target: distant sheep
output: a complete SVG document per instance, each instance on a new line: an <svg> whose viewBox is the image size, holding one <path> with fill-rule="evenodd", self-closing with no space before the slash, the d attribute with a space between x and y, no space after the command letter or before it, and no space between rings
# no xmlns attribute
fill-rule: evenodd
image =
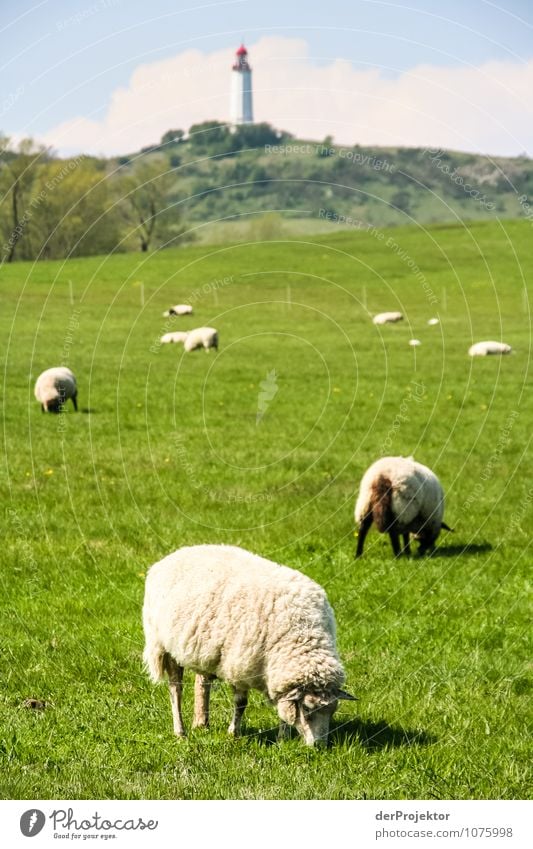
<svg viewBox="0 0 533 849"><path fill-rule="evenodd" d="M408 344L412 347L417 347L421 345L422 344L421 341L415 338L411 339L410 339Z"/></svg>
<svg viewBox="0 0 533 849"><path fill-rule="evenodd" d="M184 304L178 304L171 307L166 311L162 314L166 317L177 315L189 315L193 313L193 309L192 306Z"/></svg>
<svg viewBox="0 0 533 849"><path fill-rule="evenodd" d="M288 725L296 728L308 746L327 739L330 720L339 699L354 699L341 689L345 675L336 650L334 615L323 588L298 571L277 564L237 547L221 545L201 545L179 549L151 567L146 578L143 619L145 638L144 659L153 682L168 676L175 735L186 736L181 709L184 667L199 672L195 688L195 726L208 726L210 682L215 678L228 682L234 692L234 711L228 733L238 736L250 689L258 689L275 705L280 719L280 737Z"/></svg>
<svg viewBox="0 0 533 849"><path fill-rule="evenodd" d="M160 337L160 341L162 344L183 343L187 337L188 333L181 331L176 331L174 332L169 332Z"/></svg>
<svg viewBox="0 0 533 849"><path fill-rule="evenodd" d="M209 327L202 327L191 330L188 334L184 344L185 351L189 352L202 347L207 351L212 348L218 349L218 333L216 329Z"/></svg>
<svg viewBox="0 0 533 849"><path fill-rule="evenodd" d="M494 341L482 341L472 345L469 349L468 354L472 356L503 355L510 354L513 348L507 344Z"/></svg>
<svg viewBox="0 0 533 849"><path fill-rule="evenodd" d="M37 400L41 405L42 412L48 412L59 413L62 407L69 398L72 399L74 408L77 412L77 385L75 376L71 370L66 367L55 367L47 370L40 374L35 384L34 393Z"/></svg>
<svg viewBox="0 0 533 849"><path fill-rule="evenodd" d="M380 325L388 323L393 323L404 319L402 312L393 312L385 312L375 315L372 322L376 325Z"/></svg>
<svg viewBox="0 0 533 849"><path fill-rule="evenodd" d="M374 521L380 533L388 532L395 556L400 554L400 533L403 538L403 551L410 555L409 534L413 534L420 542L419 554L432 550L442 528L452 530L443 522L444 506L444 494L439 480L429 468L411 458L397 457L382 457L368 468L362 479L355 509L355 519L359 526L359 530L356 557L362 556L366 535Z"/></svg>

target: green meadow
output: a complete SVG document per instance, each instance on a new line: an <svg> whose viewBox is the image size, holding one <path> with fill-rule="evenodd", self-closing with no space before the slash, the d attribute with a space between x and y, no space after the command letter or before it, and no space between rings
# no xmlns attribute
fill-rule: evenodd
<svg viewBox="0 0 533 849"><path fill-rule="evenodd" d="M160 252L2 266L0 274L3 398L1 482L4 526L1 580L0 788L3 798L268 799L526 798L532 789L528 726L531 716L530 574L533 509L530 284L533 275L532 224L515 221L364 232L331 229L317 237L177 249ZM346 686L360 701L339 704L328 750L308 750L297 737L277 745L275 711L253 692L245 718L245 735L235 742L227 736L232 697L223 683L212 694L212 729L174 739L167 687L151 685L143 669L141 613L145 573L151 564L180 546L206 542L236 544L303 571L324 586L337 616L339 650L347 672ZM393 559L388 539L371 530L363 558L355 562L354 504L359 481L368 465L383 454L411 454L437 472L447 495L445 519L455 532L441 534L434 557ZM32 392L40 371L62 363L77 375L79 412L43 416ZM162 332L211 325L219 330L220 350L185 354L181 345L159 345ZM470 359L467 347L482 339L501 339L514 347L512 356ZM405 321L376 328L370 315L387 309L403 311ZM195 315L165 320L163 310L180 302L192 303ZM184 714L191 725L193 676L188 673Z"/></svg>

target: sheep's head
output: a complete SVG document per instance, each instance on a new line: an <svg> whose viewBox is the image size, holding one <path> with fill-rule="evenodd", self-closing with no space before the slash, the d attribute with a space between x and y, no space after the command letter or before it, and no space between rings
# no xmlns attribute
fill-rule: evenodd
<svg viewBox="0 0 533 849"><path fill-rule="evenodd" d="M45 404L45 408L47 412L54 413L58 414L61 410L62 405L64 400L59 395L48 400Z"/></svg>
<svg viewBox="0 0 533 849"><path fill-rule="evenodd" d="M313 746L317 743L326 745L328 736L330 720L338 705L340 699L355 700L355 697L336 687L319 691L302 688L296 688L283 695L277 702L277 710L281 720L291 726L295 727L308 746Z"/></svg>

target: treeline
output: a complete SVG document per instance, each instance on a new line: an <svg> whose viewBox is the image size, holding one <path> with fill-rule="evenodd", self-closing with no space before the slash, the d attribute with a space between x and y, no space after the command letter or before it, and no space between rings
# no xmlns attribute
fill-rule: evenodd
<svg viewBox="0 0 533 849"><path fill-rule="evenodd" d="M138 153L113 159L101 159L84 155L69 159L59 159L48 148L35 144L30 138L13 145L8 137L0 137L0 221L1 261L47 259L135 250L147 251L191 241L193 237L187 230L181 205L186 196L181 192L179 168L182 163L181 150L187 149L189 158L235 155L238 151L277 141L282 135L266 124L244 126L233 132L214 121L190 127L187 139L183 130L169 130L158 144L144 149Z"/></svg>
<svg viewBox="0 0 533 849"><path fill-rule="evenodd" d="M453 152L398 148L377 150L333 145L330 137L321 142L301 142L267 124L251 124L232 129L215 121L206 121L185 131L176 129L166 132L158 143L132 154L106 160L84 155L60 160L52 151L27 139L16 144L0 135L0 261L47 259L138 250L147 251L190 242L199 223L236 220L245 215L252 222L269 210L282 210L284 216L338 221L347 220L378 226L408 223L414 219L423 224L453 220L456 215L463 219L524 216L533 193L533 163L526 157L504 160ZM273 226L265 219L266 232Z"/></svg>
<svg viewBox="0 0 533 849"><path fill-rule="evenodd" d="M147 161L143 156L127 168L115 162L82 155L69 159L58 159L47 149L27 139L14 146L3 138L0 157L0 221L1 261L48 259L141 249L145 251L153 247L176 243L183 235L185 229L180 216L169 204L167 198L173 179L165 159Z"/></svg>

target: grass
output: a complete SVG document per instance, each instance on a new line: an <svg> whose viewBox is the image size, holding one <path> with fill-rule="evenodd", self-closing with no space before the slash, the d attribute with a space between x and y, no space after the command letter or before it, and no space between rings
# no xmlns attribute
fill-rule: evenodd
<svg viewBox="0 0 533 849"><path fill-rule="evenodd" d="M368 234L334 231L314 239L182 249L145 257L123 256L1 268L4 397L2 487L5 529L1 576L2 594L0 784L4 798L286 798L525 798L529 793L527 731L531 694L528 586L532 513L530 319L523 287L533 274L530 223L512 222ZM181 545L208 542L233 542L302 570L324 585L337 615L340 651L347 670L347 686L361 701L340 704L328 752L308 751L298 739L274 745L275 712L256 693L251 697L244 739L227 739L230 696L223 684L213 693L213 730L174 740L166 687L153 687L141 667L143 578L150 564ZM437 472L447 493L446 519L456 533L442 535L434 558L393 560L387 539L371 532L363 559L354 563L353 508L358 481L366 467L382 453L413 454ZM42 415L31 391L41 370L62 361L78 375L80 414ZM167 328L162 310L181 300L194 302L195 316L171 321L171 327L215 325L222 343L218 353L185 355L181 347L153 343ZM515 348L513 357L472 360L465 354L472 340L501 337ZM277 388L260 423L256 423L260 385L274 369ZM367 313L400 308L407 320L398 325L375 328ZM44 711L24 707L27 697L45 701ZM193 691L188 687L186 713L191 719ZM423 345L413 350L406 342L415 335ZM440 326L427 327L432 315L440 315Z"/></svg>

